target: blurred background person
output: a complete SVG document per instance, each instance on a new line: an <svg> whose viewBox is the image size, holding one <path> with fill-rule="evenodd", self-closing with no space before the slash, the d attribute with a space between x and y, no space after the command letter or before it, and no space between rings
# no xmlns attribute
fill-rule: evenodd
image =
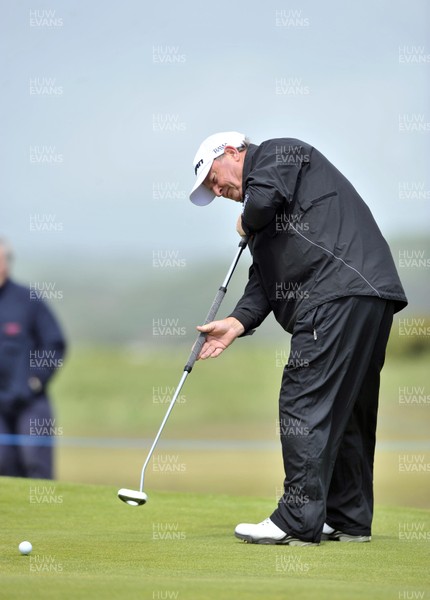
<svg viewBox="0 0 430 600"><path fill-rule="evenodd" d="M40 299L34 297L29 288L17 284L10 279L10 269L12 254L10 246L4 239L0 239L0 475L49 479L53 479L53 450L51 438L44 440L37 436L50 436L57 431L47 392L47 385L56 369L62 365L66 346L65 340L60 327L47 305ZM14 441L13 435L33 435L35 443L19 443L19 438Z"/></svg>

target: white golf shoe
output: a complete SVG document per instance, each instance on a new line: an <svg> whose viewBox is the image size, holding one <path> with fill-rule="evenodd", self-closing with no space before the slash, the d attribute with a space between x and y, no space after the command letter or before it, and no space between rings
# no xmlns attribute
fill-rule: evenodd
<svg viewBox="0 0 430 600"><path fill-rule="evenodd" d="M351 542L362 543L371 541L371 536L366 536L364 535L360 536L347 534L339 530L336 530L325 523L324 523L321 541L330 541Z"/></svg>
<svg viewBox="0 0 430 600"><path fill-rule="evenodd" d="M283 545L299 546L318 545L317 543L308 542L292 537L279 528L269 517L262 522L257 524L241 523L235 529L235 536L240 539L248 543L264 544L268 544L272 545L276 544Z"/></svg>

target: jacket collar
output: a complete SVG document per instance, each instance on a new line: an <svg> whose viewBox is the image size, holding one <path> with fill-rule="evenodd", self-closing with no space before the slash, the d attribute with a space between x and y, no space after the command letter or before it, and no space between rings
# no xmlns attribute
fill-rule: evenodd
<svg viewBox="0 0 430 600"><path fill-rule="evenodd" d="M255 152L258 148L258 145L250 144L246 152L246 155L244 161L242 179L242 188L245 192L246 185L246 181L248 177L251 170L253 156Z"/></svg>

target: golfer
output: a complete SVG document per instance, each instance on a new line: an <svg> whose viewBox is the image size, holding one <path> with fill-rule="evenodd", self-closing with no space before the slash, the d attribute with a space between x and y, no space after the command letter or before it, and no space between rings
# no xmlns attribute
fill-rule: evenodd
<svg viewBox="0 0 430 600"><path fill-rule="evenodd" d="M242 523L236 527L235 536L250 543L302 545L318 544L321 539L351 542L370 542L373 511L373 469L380 375L394 312L406 307L407 301L388 246L367 206L349 181L314 147L297 139L284 138L267 140L259 145L251 144L242 133L228 132L212 135L201 144L194 159L196 180L189 199L200 207L221 196L244 204L237 226L238 233L248 235L253 260L244 294L230 316L197 328L207 334L199 359L216 358L238 337L252 333L272 311L282 328L291 334L291 354L283 372L279 401L279 423L285 474L284 493L271 516L257 524Z"/></svg>

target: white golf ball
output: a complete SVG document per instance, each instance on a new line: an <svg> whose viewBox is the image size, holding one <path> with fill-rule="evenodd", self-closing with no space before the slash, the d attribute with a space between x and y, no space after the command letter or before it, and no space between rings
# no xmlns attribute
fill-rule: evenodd
<svg viewBox="0 0 430 600"><path fill-rule="evenodd" d="M24 555L29 555L32 550L32 544L28 541L24 541L20 543L18 547L21 554Z"/></svg>

